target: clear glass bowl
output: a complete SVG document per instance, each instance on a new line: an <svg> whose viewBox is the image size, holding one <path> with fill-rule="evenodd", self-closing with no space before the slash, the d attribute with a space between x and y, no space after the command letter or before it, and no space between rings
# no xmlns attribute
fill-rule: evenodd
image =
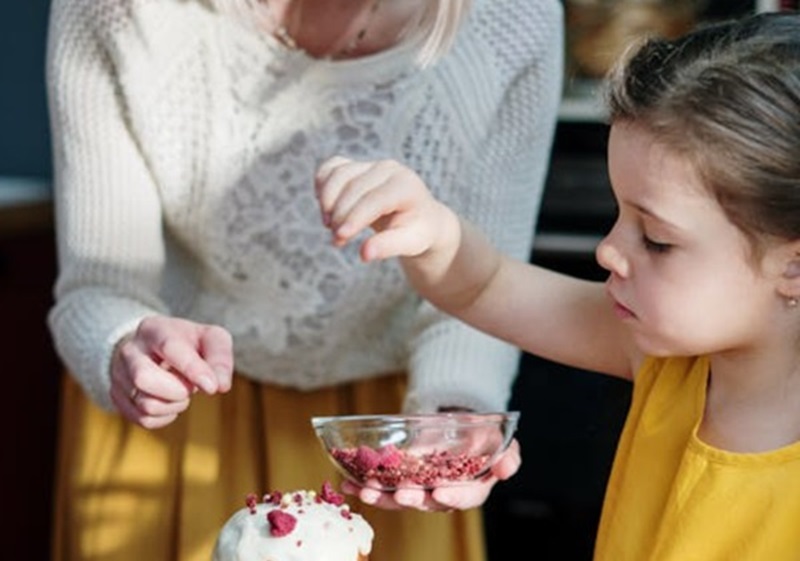
<svg viewBox="0 0 800 561"><path fill-rule="evenodd" d="M313 417L311 423L328 457L344 476L356 484L386 491L392 491L401 488L419 488L430 489L446 485L461 484L483 477L497 458L508 446L517 428L520 412L512 411L488 413L442 413L423 415L369 415Z"/></svg>

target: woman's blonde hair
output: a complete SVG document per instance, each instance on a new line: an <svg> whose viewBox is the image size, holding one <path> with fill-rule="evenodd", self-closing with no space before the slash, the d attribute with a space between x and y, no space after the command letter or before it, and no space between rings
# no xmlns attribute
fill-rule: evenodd
<svg viewBox="0 0 800 561"><path fill-rule="evenodd" d="M422 66L426 66L434 62L450 49L472 5L472 0L424 0L425 7L416 28L405 36L402 41L411 41L417 44L418 48L417 62ZM250 21L263 22L266 17L263 0L210 0L214 8L220 12L235 15ZM406 1L404 0L384 0L388 1Z"/></svg>

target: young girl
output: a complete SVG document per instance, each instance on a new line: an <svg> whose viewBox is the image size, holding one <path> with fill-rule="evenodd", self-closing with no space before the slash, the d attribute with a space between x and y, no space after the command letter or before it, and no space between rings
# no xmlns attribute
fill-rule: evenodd
<svg viewBox="0 0 800 561"><path fill-rule="evenodd" d="M608 487L596 545L597 561L790 560L800 555L800 163L800 14L784 13L759 15L703 28L675 41L649 40L611 74L608 89L611 126L608 152L610 177L619 211L615 225L596 250L596 258L609 273L606 283L579 280L502 256L469 224L431 196L418 176L394 162L362 163L336 158L325 163L318 172L318 194L323 216L340 246L371 225L376 232L361 243L360 253L367 262L399 255L411 283L436 306L476 327L548 359L632 380L635 393ZM433 497L447 499L440 488Z"/></svg>

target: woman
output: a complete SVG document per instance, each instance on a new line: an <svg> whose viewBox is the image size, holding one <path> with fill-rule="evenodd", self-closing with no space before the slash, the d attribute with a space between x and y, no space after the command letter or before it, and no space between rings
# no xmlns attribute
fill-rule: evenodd
<svg viewBox="0 0 800 561"><path fill-rule="evenodd" d="M336 478L310 430L310 416L352 413L505 408L519 351L451 320L420 301L393 263L361 268L356 254L336 251L318 218L312 181L318 164L333 154L396 158L419 170L440 195L491 232L496 243L521 259L529 254L560 94L562 33L560 2L501 2L344 1L56 0L52 8L48 71L54 151L60 271L49 326L69 373L64 388L54 551L57 559L208 560L218 529L249 491L318 486L321 480ZM465 509L446 515L364 509L377 534L373 556L382 560L482 560L484 555L478 506L496 480L517 469L513 465L477 487L473 500L453 505L429 500L424 509Z"/></svg>

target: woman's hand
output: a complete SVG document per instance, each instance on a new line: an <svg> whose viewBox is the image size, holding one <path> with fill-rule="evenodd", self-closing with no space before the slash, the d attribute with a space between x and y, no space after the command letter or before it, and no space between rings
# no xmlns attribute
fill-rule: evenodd
<svg viewBox="0 0 800 561"><path fill-rule="evenodd" d="M497 482L508 479L518 471L521 465L521 458L518 440L513 439L508 447L492 466L490 473L478 481L452 486L444 486L428 491L417 489L400 489L390 493L356 485L346 480L342 485L342 491L347 494L357 496L362 502L388 510L413 509L424 511L445 512L455 510L464 510L479 507L486 501L493 487Z"/></svg>
<svg viewBox="0 0 800 561"><path fill-rule="evenodd" d="M154 316L142 320L134 333L122 339L115 348L111 363L111 399L123 417L145 428L152 429L163 427L174 421L181 412L188 408L192 395L199 389L208 394L228 391L231 386L233 367L233 348L231 335L221 327L165 316Z"/></svg>

